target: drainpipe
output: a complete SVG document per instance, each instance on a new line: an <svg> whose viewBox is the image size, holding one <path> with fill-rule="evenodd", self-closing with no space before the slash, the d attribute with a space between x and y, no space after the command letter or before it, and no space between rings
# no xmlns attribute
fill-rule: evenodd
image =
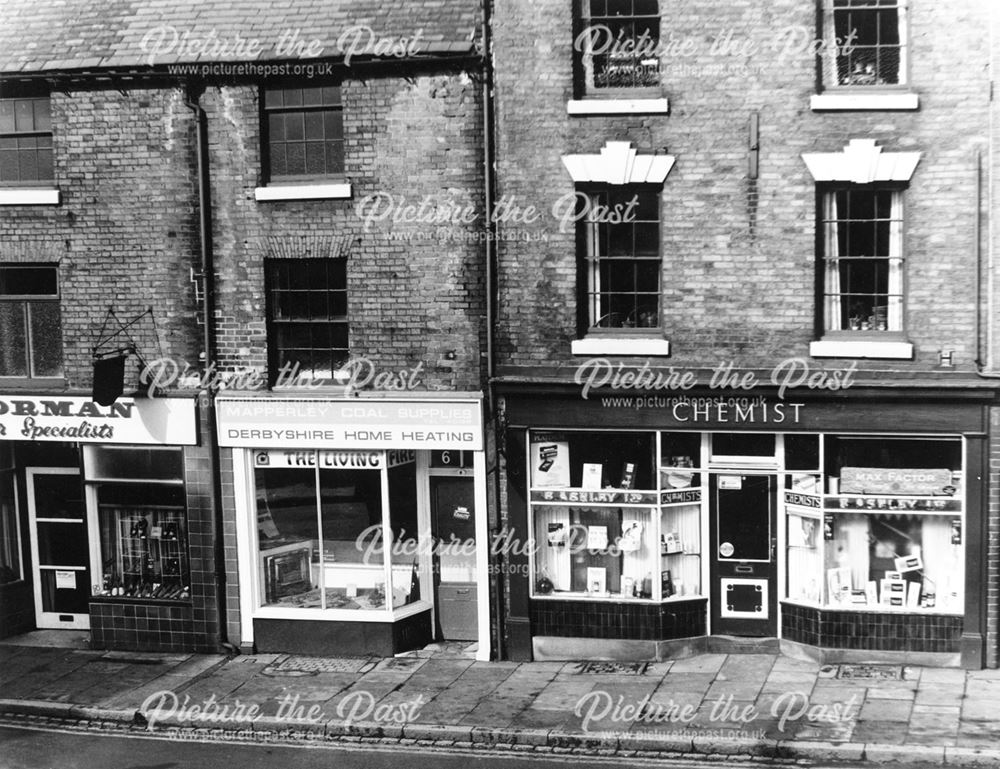
<svg viewBox="0 0 1000 769"><path fill-rule="evenodd" d="M483 0L482 53L481 63L483 75L482 99L483 105L483 152L485 226L488 232L485 242L486 280L486 320L487 398L489 416L495 432L497 427L497 412L493 381L495 373L494 327L496 282L496 251L494 244L498 227L493 217L495 193L494 154L494 122L491 20L492 0ZM503 659L503 583L502 556L497 552L491 556L493 572L496 576L491 582L494 612L492 624L495 628L491 645L495 651L497 659ZM494 450L494 468L495 480L493 498L489 501L497 512L497 525L499 529L500 495L499 463Z"/></svg>
<svg viewBox="0 0 1000 769"><path fill-rule="evenodd" d="M200 279L202 284L203 372L212 372L214 365L214 287L211 233L212 227L208 161L207 117L198 100L205 86L189 84L185 105L192 110L195 120L198 191L200 267ZM219 454L216 431L214 388L210 385L201 395L207 426L205 438L208 455L208 470L212 485L212 500L215 528L213 540L216 578L216 597L219 646L237 655L239 651L228 639L224 531Z"/></svg>

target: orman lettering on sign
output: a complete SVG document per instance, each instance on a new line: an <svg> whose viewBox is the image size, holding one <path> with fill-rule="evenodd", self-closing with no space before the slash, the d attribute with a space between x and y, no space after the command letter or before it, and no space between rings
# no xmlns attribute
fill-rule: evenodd
<svg viewBox="0 0 1000 769"><path fill-rule="evenodd" d="M109 406L102 406L85 397L69 397L8 396L0 398L0 440L51 441L69 441L87 443L158 445L193 445L198 443L194 400L177 398L137 399L122 398Z"/></svg>
<svg viewBox="0 0 1000 769"><path fill-rule="evenodd" d="M217 401L219 446L237 448L351 449L458 449L479 450L483 448L482 408L479 399L460 400L452 399L417 401L383 399L367 401L355 398L342 400L308 400L220 397Z"/></svg>

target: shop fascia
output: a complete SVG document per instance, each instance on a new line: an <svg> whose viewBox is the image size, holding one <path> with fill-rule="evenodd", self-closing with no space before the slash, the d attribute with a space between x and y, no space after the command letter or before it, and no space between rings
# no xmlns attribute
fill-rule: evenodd
<svg viewBox="0 0 1000 769"><path fill-rule="evenodd" d="M0 398L0 439L38 441L72 441L92 443L194 445L197 441L194 400L189 398L121 399L108 406L102 406L85 397L64 397L21 396Z"/></svg>

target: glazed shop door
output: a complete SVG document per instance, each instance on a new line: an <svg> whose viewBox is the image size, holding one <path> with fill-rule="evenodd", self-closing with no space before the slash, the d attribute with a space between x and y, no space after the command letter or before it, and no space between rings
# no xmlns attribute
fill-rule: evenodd
<svg viewBox="0 0 1000 769"><path fill-rule="evenodd" d="M712 547L710 551L712 630L713 634L762 637L776 637L776 475L741 474L737 472L710 474L710 531Z"/></svg>
<svg viewBox="0 0 1000 769"><path fill-rule="evenodd" d="M474 478L459 476L431 476L429 480L432 524L432 532L436 541L434 572L436 614L441 636L444 640L477 640L477 604Z"/></svg>
<svg viewBox="0 0 1000 769"><path fill-rule="evenodd" d="M71 468L26 468L26 478L36 623L40 629L89 629L88 601L91 592L90 553L86 509L78 470Z"/></svg>

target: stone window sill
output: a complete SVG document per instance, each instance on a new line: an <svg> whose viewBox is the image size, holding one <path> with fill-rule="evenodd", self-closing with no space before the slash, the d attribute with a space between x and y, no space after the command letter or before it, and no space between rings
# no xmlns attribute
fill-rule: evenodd
<svg viewBox="0 0 1000 769"><path fill-rule="evenodd" d="M255 200L261 201L322 199L349 199L352 195L351 183L337 183L333 184L274 185L254 188Z"/></svg>
<svg viewBox="0 0 1000 769"><path fill-rule="evenodd" d="M908 92L848 93L839 93L832 92L810 96L810 106L813 111L890 111L915 110L919 108L919 98L917 94Z"/></svg>
<svg viewBox="0 0 1000 769"><path fill-rule="evenodd" d="M810 356L818 358L844 358L909 360L913 358L913 344L902 341L845 340L825 340L810 343Z"/></svg>
<svg viewBox="0 0 1000 769"><path fill-rule="evenodd" d="M667 114L669 110L668 100L664 98L644 98L640 99L593 99L573 100L567 101L567 114L580 116L591 115L649 114Z"/></svg>
<svg viewBox="0 0 1000 769"><path fill-rule="evenodd" d="M670 356L670 344L669 340L657 337L616 337L600 335L595 335L573 341L571 347L572 354L576 356L596 356L601 355L624 356Z"/></svg>
<svg viewBox="0 0 1000 769"><path fill-rule="evenodd" d="M0 205L58 205L60 201L60 190L55 187L0 187Z"/></svg>

